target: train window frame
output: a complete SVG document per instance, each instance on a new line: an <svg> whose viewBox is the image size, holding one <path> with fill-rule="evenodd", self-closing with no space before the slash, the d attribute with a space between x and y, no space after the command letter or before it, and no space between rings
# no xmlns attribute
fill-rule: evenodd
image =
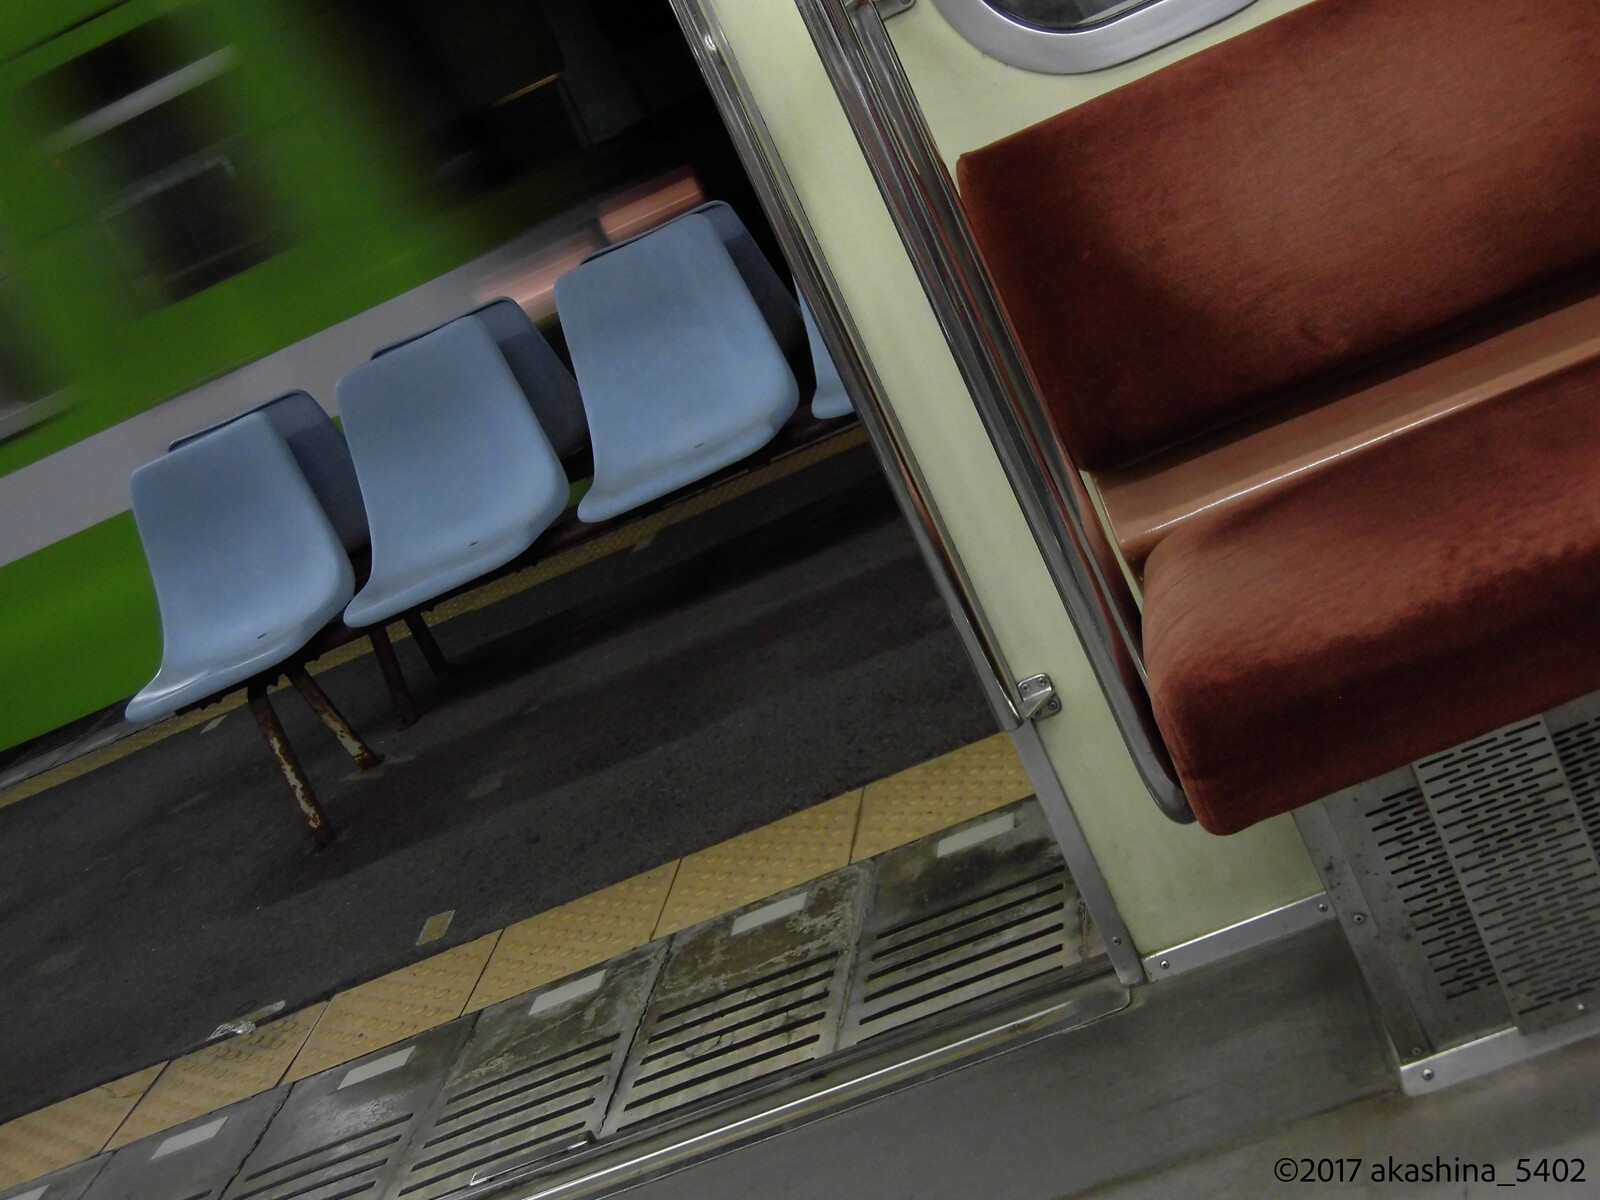
<svg viewBox="0 0 1600 1200"><path fill-rule="evenodd" d="M1003 62L1032 72L1048 74L1083 74L1118 65L1172 43L1249 7L1256 0L1150 0L1077 27L1052 29L1032 24L996 6L1004 0L934 0L935 6L956 31L983 52Z"/></svg>
<svg viewBox="0 0 1600 1200"><path fill-rule="evenodd" d="M67 404L67 395L29 332L17 318L19 306L11 292L11 277L6 262L0 258L0 444L21 435L62 412Z"/></svg>

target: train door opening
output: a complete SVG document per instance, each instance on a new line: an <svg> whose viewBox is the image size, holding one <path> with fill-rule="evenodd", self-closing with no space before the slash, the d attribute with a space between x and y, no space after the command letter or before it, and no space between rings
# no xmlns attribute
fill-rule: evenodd
<svg viewBox="0 0 1600 1200"><path fill-rule="evenodd" d="M812 1105L815 1080L864 1096L1048 1028L1118 1010L1128 998L1085 893L1003 725L1021 701L995 689L993 649L880 403L855 413L867 364L834 358L841 316L791 265L794 252L666 0L484 0L406 5L131 1L72 23L40 11L37 39L5 48L4 154L19 167L8 227L19 321L5 331L6 416L40 392L63 397L51 415L7 426L5 487L26 519L9 533L7 656L18 665L0 769L0 926L17 972L0 990L0 1196L33 1198L482 1193L555 1169L648 1157L700 1127ZM168 668L179 610L140 498L208 448L280 438L349 554L355 589L375 585L397 540L348 378L392 388L396 426L405 388L455 344L492 348L491 391L521 388L563 477L561 512L520 551L359 628L336 617L285 662L131 723L125 699ZM630 425L670 405L670 380L705 350L759 341L783 411L755 440L592 513ZM633 266L580 337L573 277L667 245L711 257L641 305L646 268ZM442 420L405 480L447 517L468 481L435 478L465 420ZM315 470L329 445L350 456L361 501L350 538ZM246 478L234 474L163 510L198 540ZM570 446L530 372L568 379L584 405ZM643 390L608 416L597 399L637 340ZM677 321L715 277L740 293L726 320ZM203 577L250 581L259 561L220 542ZM443 374L427 407L464 414L470 378ZM659 441L703 418L694 406L657 425ZM625 318L638 336L602 337Z"/></svg>

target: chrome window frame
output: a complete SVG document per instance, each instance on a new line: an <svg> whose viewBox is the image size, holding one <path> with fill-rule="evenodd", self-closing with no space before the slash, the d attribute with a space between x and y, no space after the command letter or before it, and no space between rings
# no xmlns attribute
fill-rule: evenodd
<svg viewBox="0 0 1600 1200"><path fill-rule="evenodd" d="M1255 0L1153 0L1081 28L1050 30L1029 24L994 7L988 0L934 0L934 5L956 31L983 52L1003 62L1032 72L1052 74L1082 74L1121 64L1199 31L1248 7Z"/></svg>

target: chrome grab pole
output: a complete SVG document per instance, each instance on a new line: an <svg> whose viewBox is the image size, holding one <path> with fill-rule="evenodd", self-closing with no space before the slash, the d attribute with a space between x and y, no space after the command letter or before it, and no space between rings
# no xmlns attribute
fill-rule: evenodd
<svg viewBox="0 0 1600 1200"><path fill-rule="evenodd" d="M1150 712L1135 603L1118 569L1109 565L1105 537L1080 478L1048 425L1038 391L973 238L953 182L922 115L884 23L872 0L795 0L909 254L1141 778L1161 811L1176 822L1194 819Z"/></svg>
<svg viewBox="0 0 1600 1200"><path fill-rule="evenodd" d="M979 677L980 683L1002 729L1017 730L1038 706L1025 697L977 600L970 580L909 448L902 426L883 398L885 392L865 353L861 337L849 315L790 179L745 81L727 50L724 34L705 0L670 0L742 160L864 428Z"/></svg>

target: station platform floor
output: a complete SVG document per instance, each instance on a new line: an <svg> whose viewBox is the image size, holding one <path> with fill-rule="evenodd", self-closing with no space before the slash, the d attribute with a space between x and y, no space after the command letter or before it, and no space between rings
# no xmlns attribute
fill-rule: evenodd
<svg viewBox="0 0 1600 1200"><path fill-rule="evenodd" d="M858 432L757 473L456 600L432 618L455 673L436 683L404 643L400 654L426 715L399 731L373 660L349 646L314 667L324 687L387 761L360 774L291 693L275 702L341 838L318 854L238 699L133 732L109 723L0 770L0 936L10 968L0 984L0 1190L237 1099L325 1069L683 927L1029 794L1008 740L997 736L947 616Z"/></svg>

